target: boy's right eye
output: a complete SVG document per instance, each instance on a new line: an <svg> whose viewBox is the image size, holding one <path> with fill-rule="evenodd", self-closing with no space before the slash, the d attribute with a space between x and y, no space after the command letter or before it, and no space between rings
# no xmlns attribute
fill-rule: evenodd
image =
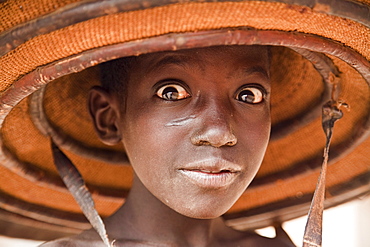
<svg viewBox="0 0 370 247"><path fill-rule="evenodd" d="M167 84L162 86L157 90L156 95L161 98L165 100L171 101L175 101L185 99L191 96L184 87L181 86L177 84Z"/></svg>

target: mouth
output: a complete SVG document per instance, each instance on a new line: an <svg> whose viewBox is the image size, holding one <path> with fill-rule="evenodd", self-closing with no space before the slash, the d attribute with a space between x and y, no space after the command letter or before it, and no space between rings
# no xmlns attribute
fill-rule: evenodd
<svg viewBox="0 0 370 247"><path fill-rule="evenodd" d="M188 164L186 168L179 169L179 172L183 175L193 183L200 187L207 188L221 188L226 187L232 183L241 171L239 166L231 162L225 160L215 159L208 159Z"/></svg>

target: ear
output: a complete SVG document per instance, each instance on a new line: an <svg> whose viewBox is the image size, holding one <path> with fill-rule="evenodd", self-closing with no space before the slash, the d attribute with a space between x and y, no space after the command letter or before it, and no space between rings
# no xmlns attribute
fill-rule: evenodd
<svg viewBox="0 0 370 247"><path fill-rule="evenodd" d="M114 145L119 143L122 138L120 129L118 124L120 115L119 108L115 97L102 88L97 86L90 89L88 97L88 105L90 114L97 134L102 142L107 145Z"/></svg>

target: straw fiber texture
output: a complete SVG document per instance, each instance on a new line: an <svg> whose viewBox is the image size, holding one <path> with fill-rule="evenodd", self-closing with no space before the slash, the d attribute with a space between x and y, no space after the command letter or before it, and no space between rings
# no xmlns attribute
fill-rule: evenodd
<svg viewBox="0 0 370 247"><path fill-rule="evenodd" d="M79 0L59 0L55 1L45 0L31 0L33 1L25 0L9 0L0 4L0 9L2 14L0 16L0 32L2 32L13 27L17 25L34 19L41 16L51 13L64 6Z"/></svg>
<svg viewBox="0 0 370 247"><path fill-rule="evenodd" d="M13 27L17 25L37 18L48 14L59 9L60 8L72 3L83 2L80 0L31 0L33 1L25 0L7 0L2 3L0 3L0 7L2 14L0 17L0 32L2 32ZM357 0L357 2L361 2L370 5L370 0Z"/></svg>

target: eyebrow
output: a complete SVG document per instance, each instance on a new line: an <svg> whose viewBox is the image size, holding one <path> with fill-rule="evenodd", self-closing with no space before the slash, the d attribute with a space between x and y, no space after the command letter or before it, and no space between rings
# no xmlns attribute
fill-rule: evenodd
<svg viewBox="0 0 370 247"><path fill-rule="evenodd" d="M153 64L149 70L151 71L155 69L164 67L168 65L176 65L182 67L186 68L185 67L189 66L189 65L193 59L190 57L185 55L179 54L170 54L166 55Z"/></svg>
<svg viewBox="0 0 370 247"><path fill-rule="evenodd" d="M255 73L260 73L265 76L265 77L269 79L270 77L269 71L268 71L264 68L261 66L251 66L253 67L249 67L244 70L244 72L247 76L248 75Z"/></svg>

